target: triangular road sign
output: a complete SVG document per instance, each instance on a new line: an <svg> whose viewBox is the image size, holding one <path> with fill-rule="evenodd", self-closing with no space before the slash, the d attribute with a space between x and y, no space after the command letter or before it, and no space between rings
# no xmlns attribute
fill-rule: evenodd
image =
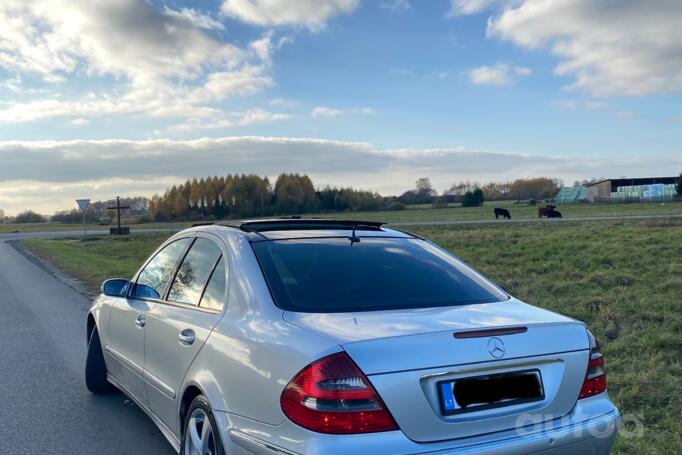
<svg viewBox="0 0 682 455"><path fill-rule="evenodd" d="M76 201L79 207L82 211L85 211L89 205L90 203L90 199L77 199Z"/></svg>

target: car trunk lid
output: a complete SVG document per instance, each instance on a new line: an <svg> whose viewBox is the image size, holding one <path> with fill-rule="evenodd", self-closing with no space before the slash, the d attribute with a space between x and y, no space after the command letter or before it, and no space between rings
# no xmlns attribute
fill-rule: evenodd
<svg viewBox="0 0 682 455"><path fill-rule="evenodd" d="M527 424L533 424L560 417L568 413L574 406L586 371L589 343L584 325L578 321L513 300L497 303L402 311L320 314L286 313L284 317L287 321L325 336L340 344L368 377L403 431L410 439L420 442L444 440L504 430ZM541 394L526 400L515 400L512 392L500 395L500 400L490 406L479 406L480 397L470 399L459 397L469 408L450 412L444 408L443 390L455 390L454 383L458 384L457 393L466 395L473 385L478 392L489 393L492 388L484 386L493 382L499 387L512 387L537 375Z"/></svg>

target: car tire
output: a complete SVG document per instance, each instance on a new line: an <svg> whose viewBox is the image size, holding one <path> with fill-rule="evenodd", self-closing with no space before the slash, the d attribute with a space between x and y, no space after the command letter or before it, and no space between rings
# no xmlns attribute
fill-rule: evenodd
<svg viewBox="0 0 682 455"><path fill-rule="evenodd" d="M85 381L87 389L94 394L110 394L118 391L115 387L107 381L107 372L100 340L97 328L92 331L88 345L88 349L85 368Z"/></svg>
<svg viewBox="0 0 682 455"><path fill-rule="evenodd" d="M198 395L191 403L187 411L183 428L180 455L198 455L206 453L200 449L204 443L209 445L209 453L216 455L225 455L220 435L209 402L203 395ZM209 431L204 430L207 422L210 426Z"/></svg>

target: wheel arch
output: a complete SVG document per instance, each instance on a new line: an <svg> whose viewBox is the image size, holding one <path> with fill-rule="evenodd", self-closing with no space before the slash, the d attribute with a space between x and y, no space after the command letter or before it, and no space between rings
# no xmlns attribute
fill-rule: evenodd
<svg viewBox="0 0 682 455"><path fill-rule="evenodd" d="M88 313L87 319L86 330L86 343L89 343L91 336L93 332L96 328L97 327L96 323L95 318L92 313Z"/></svg>
<svg viewBox="0 0 682 455"><path fill-rule="evenodd" d="M187 412L191 403L196 397L201 395L206 396L204 392L195 384L189 384L184 390L181 397L179 404L178 416L179 422L178 428L180 429L180 435L184 430L184 424Z"/></svg>

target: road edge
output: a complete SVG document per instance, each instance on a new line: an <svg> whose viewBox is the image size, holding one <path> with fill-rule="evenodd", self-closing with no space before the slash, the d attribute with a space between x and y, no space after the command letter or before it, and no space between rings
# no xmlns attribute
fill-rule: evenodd
<svg viewBox="0 0 682 455"><path fill-rule="evenodd" d="M23 244L21 240L9 240L5 242L32 263L70 288L89 299L96 297L97 293L90 290L86 284L81 280L65 272L59 268L50 261L42 257Z"/></svg>

